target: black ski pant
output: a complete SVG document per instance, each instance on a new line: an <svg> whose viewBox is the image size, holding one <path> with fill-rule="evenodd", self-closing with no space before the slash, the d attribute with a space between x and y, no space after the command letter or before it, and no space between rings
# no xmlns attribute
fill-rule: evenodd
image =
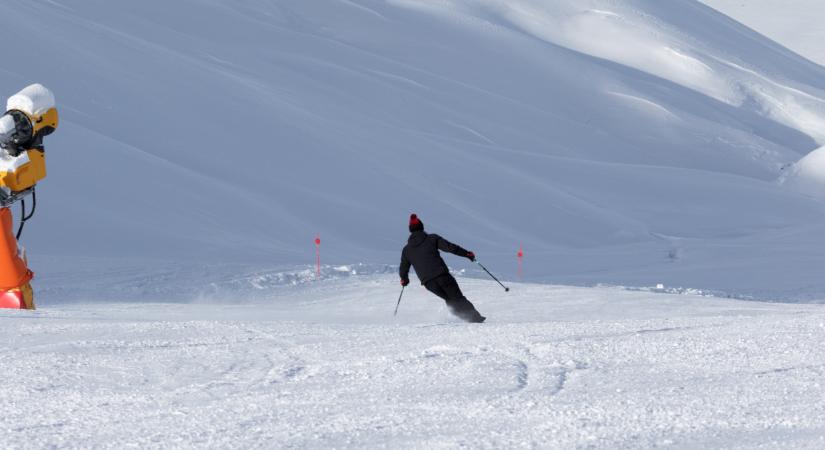
<svg viewBox="0 0 825 450"><path fill-rule="evenodd" d="M425 284L426 289L446 301L447 305L453 314L462 319L469 322L478 321L481 316L472 303L464 297L457 282L453 276L449 274L443 274L429 281Z"/></svg>

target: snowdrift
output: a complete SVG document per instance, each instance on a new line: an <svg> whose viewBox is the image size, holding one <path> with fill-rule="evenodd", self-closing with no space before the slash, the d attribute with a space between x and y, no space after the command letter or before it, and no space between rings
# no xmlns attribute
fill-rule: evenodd
<svg viewBox="0 0 825 450"><path fill-rule="evenodd" d="M789 173L783 180L783 183L789 187L798 191L821 199L825 199L825 146L812 152L803 158L796 164L790 168Z"/></svg>
<svg viewBox="0 0 825 450"><path fill-rule="evenodd" d="M540 0L414 0L141 2L127 5L101 1L59 1L7 4L0 20L0 35L7 53L0 68L0 84L8 94L35 80L56 91L64 125L48 142L50 176L40 187L40 208L24 239L44 284L51 274L79 268L80 256L101 258L97 265L113 271L147 260L289 264L312 263L314 233L322 234L324 262L394 264L404 239L408 214L416 211L429 227L473 250L504 277L516 274L515 251L524 244L526 278L539 281L688 286L783 298L811 296L825 288L818 274L825 263L824 204L775 183L783 167L825 143L825 70L698 2Z"/></svg>

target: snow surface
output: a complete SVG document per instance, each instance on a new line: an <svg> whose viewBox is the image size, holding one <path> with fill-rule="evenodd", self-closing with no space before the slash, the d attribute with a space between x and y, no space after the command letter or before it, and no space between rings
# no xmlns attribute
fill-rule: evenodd
<svg viewBox="0 0 825 450"><path fill-rule="evenodd" d="M825 64L825 49L822 44L825 39L825 29L822 25L822 20L825 15L825 3L819 0L700 0L704 3L724 13L819 64Z"/></svg>
<svg viewBox="0 0 825 450"><path fill-rule="evenodd" d="M782 182L792 188L799 191L816 197L825 199L825 146L810 153L803 158L796 164L788 169L788 173Z"/></svg>
<svg viewBox="0 0 825 450"><path fill-rule="evenodd" d="M53 93L47 88L39 84L33 84L24 88L19 92L10 97L7 101L6 110L19 110L31 116L36 116L44 113L56 106L56 101Z"/></svg>
<svg viewBox="0 0 825 450"><path fill-rule="evenodd" d="M30 162L27 152L24 152L17 156L12 156L5 151L0 154L0 171L4 172L8 172L15 171L26 164ZM3 189L10 192L10 189L4 186Z"/></svg>
<svg viewBox="0 0 825 450"><path fill-rule="evenodd" d="M504 277L516 276L516 250L524 245L526 279L543 282L648 286L658 283L771 299L809 300L825 289L820 267L825 266L825 204L779 184L782 170L825 142L825 70L698 2L577 0L315 1L213 0L133 3L53 0L7 4L0 20L0 37L9 51L0 67L0 85L10 94L36 80L52 89L60 100L61 129L47 139L49 176L39 187L39 211L23 236L40 283L66 269L84 273L105 262L131 268L135 260L154 260L154 264L217 261L233 264L302 264L314 261L313 237L321 233L323 261L332 264L397 264L409 213L417 212L428 227L472 250Z"/></svg>
<svg viewBox="0 0 825 450"><path fill-rule="evenodd" d="M5 116L0 117L0 138L4 143L9 135L14 132L16 129L13 116Z"/></svg>
<svg viewBox="0 0 825 450"><path fill-rule="evenodd" d="M0 387L0 446L11 448L77 447L352 448L821 448L825 443L822 341L825 337L825 313L821 306L764 303L606 288L576 288L516 283L508 295L491 281L460 279L466 294L490 320L479 326L451 320L442 302L415 285L408 288L396 319L392 315L399 290L394 275L355 276L314 283L273 285L265 289L238 289L244 300L229 305L223 298L184 303L69 303L34 312L0 311L0 337L5 343L0 358L7 382Z"/></svg>
<svg viewBox="0 0 825 450"><path fill-rule="evenodd" d="M0 311L0 360L8 383L0 387L0 447L435 448L764 448L825 446L822 343L825 336L825 201L795 186L793 174L811 165L825 141L825 69L697 1L623 0L279 0L197 0L132 2L44 0L3 5L0 36L9 52L0 64L0 84L9 94L37 80L53 90L60 101L61 129L46 140L50 176L38 186L38 214L25 231L39 311ZM489 319L483 326L457 323L438 300L416 285L407 290L397 318L391 317L400 288L395 274L409 213L417 211L428 228L470 249L513 289L508 295L466 260L448 259L469 297ZM322 237L322 280L314 281L315 233ZM516 250L524 245L524 282L517 284Z"/></svg>

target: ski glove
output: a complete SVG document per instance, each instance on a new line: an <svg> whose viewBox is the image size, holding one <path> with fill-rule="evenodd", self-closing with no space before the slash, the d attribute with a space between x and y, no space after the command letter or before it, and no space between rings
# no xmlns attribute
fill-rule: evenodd
<svg viewBox="0 0 825 450"><path fill-rule="evenodd" d="M470 261L475 262L476 258L474 252L470 251L468 251L466 256Z"/></svg>
<svg viewBox="0 0 825 450"><path fill-rule="evenodd" d="M405 286L409 285L409 279L401 279L400 282L401 285L405 287Z"/></svg>

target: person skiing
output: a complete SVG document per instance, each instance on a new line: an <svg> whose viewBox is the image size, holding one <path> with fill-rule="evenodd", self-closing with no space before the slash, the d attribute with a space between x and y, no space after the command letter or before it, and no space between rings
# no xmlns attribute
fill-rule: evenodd
<svg viewBox="0 0 825 450"><path fill-rule="evenodd" d="M436 234L429 234L424 231L424 224L415 214L411 214L409 225L410 236L407 245L402 249L401 261L399 272L402 286L407 286L409 282L409 270L412 265L421 282L428 290L445 301L453 314L467 322L480 323L487 319L479 313L471 302L464 297L456 280L450 273L446 264L439 254L439 250L451 253L475 261L474 253L450 242Z"/></svg>

